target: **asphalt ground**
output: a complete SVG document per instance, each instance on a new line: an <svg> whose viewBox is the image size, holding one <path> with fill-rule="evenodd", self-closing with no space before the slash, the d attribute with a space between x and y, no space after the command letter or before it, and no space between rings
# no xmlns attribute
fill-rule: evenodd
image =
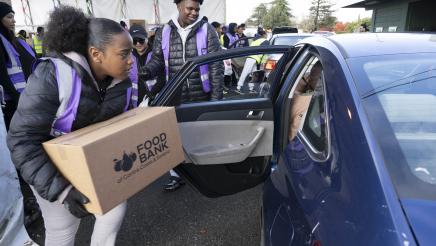
<svg viewBox="0 0 436 246"><path fill-rule="evenodd" d="M164 192L162 186L167 180L167 176L164 176L133 197L128 201L128 210L118 236L116 245L123 246L159 245L166 246L201 246L253 246L260 245L260 217L261 185L246 191L230 196L218 198L207 198L200 194L195 188L188 184L173 192ZM91 236L94 220L91 216L82 220L76 239L76 246L89 245ZM30 231L33 239L42 246L44 239L44 228L42 222L37 222L32 227Z"/></svg>

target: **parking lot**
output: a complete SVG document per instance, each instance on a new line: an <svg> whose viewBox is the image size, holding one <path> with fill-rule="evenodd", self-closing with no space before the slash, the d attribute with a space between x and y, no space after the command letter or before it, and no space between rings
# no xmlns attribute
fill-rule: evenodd
<svg viewBox="0 0 436 246"><path fill-rule="evenodd" d="M116 245L129 246L154 245L170 246L199 245L206 246L210 245L217 246L221 245L230 246L251 246L260 244L260 209L261 185L250 190L231 196L213 199L204 197L188 184L174 192L164 192L160 185L166 182L167 177L162 177L130 200L126 217L119 233ZM76 245L89 245L92 230L93 218L89 217L82 221L76 240ZM41 231L37 235L32 235L41 243L43 237Z"/></svg>

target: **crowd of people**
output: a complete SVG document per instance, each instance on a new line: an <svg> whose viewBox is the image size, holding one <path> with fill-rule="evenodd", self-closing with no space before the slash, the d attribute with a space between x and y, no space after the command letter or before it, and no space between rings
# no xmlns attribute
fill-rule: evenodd
<svg viewBox="0 0 436 246"><path fill-rule="evenodd" d="M0 134L3 144L6 140L9 150L1 149L2 158L11 168L13 163L20 177L20 186L25 197L24 208L25 214L42 214L46 229L45 245L74 245L74 240L81 218L90 215L83 206L89 199L70 184L56 168L42 147L42 143L56 137L113 117L135 107L153 100L167 82L172 79L188 59L225 49L261 45L268 44L265 31L260 29L252 43L245 35L245 24L231 23L226 27L217 22L209 23L208 19L199 14L203 0L173 0L179 13L164 25L148 33L143 25L134 24L128 29L125 23L103 18L88 17L81 10L67 6L60 6L50 13L46 29L39 27L29 46L28 35L23 29L15 34L14 12L10 5L0 2L0 77L0 93L1 111L0 131L8 134ZM225 64L220 61L198 67L185 81L173 105L189 102L221 100L225 92ZM126 201L102 216L95 215L96 221L90 245L114 245L116 237L126 211ZM171 169L169 182L163 188L170 191L180 188L185 182ZM251 55L244 66L243 75L247 76L264 58ZM21 200L21 193L17 190L17 194L8 205ZM244 84L242 77L238 83L238 88ZM62 76L70 73L74 76ZM0 245L4 242L0 236Z"/></svg>

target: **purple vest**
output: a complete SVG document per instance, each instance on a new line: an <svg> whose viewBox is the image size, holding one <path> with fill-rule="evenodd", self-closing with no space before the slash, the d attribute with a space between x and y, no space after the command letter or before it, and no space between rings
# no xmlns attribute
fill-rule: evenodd
<svg viewBox="0 0 436 246"><path fill-rule="evenodd" d="M82 82L78 74L72 67L60 59L56 58L45 58L41 59L38 59L34 67L36 67L38 63L44 60L50 60L54 64L56 72L56 79L58 87L60 105L57 111L55 119L52 124L51 135L57 137L71 132L74 120L75 120L80 100L80 96L82 87ZM127 91L125 111L127 111L131 98L131 87Z"/></svg>
<svg viewBox="0 0 436 246"><path fill-rule="evenodd" d="M138 62L137 58L133 55L132 54L133 65L132 63L132 68L129 73L129 77L132 82L132 98L131 98L133 106L134 107L136 108L138 105L138 99L139 101L138 94ZM150 61L152 52L150 51L147 56L146 63L145 61L146 64ZM149 89L150 90L151 90L150 86Z"/></svg>
<svg viewBox="0 0 436 246"><path fill-rule="evenodd" d="M138 62L135 56L133 55L132 54L133 65L132 63L132 68L129 73L129 77L132 83L132 95L131 97L132 103L135 108L138 106L138 71L137 62Z"/></svg>
<svg viewBox="0 0 436 246"><path fill-rule="evenodd" d="M19 54L11 43L0 33L0 38L4 46L9 59L6 63L7 71L10 79L18 93L22 93L26 86L26 81L24 73L23 74L21 63L19 58ZM30 54L34 57L36 56L30 46L24 41L18 38L18 41L26 50Z"/></svg>
<svg viewBox="0 0 436 246"><path fill-rule="evenodd" d="M234 36L231 34L227 32L226 34L229 39L229 46L230 48L232 44L234 44L238 39L239 41L239 37L235 34Z"/></svg>
<svg viewBox="0 0 436 246"><path fill-rule="evenodd" d="M162 47L164 58L165 64L165 68L166 80L169 81L169 53L170 41L171 27L166 23L162 32ZM202 27L198 29L196 35L197 47L197 51L199 56L207 54L207 28L208 24L206 22ZM207 64L200 66L200 72L203 90L205 93L209 93L211 89L210 88L209 74L208 65Z"/></svg>

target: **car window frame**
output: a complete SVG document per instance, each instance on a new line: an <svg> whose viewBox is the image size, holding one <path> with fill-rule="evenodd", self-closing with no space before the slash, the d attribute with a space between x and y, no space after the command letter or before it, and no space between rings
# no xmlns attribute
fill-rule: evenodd
<svg viewBox="0 0 436 246"><path fill-rule="evenodd" d="M326 121L325 128L326 138L327 142L324 150L318 150L303 131L304 128L297 130L297 137L301 142L305 148L308 154L311 159L317 162L323 162L327 161L330 157L331 153L331 136L329 110L328 104L327 91L325 79L324 66L321 59L319 54L312 50L310 50L305 56L301 66L297 74L298 74L292 88L288 98L291 100L290 95L293 95L298 84L298 83L306 72L307 70L308 64L313 57L316 57L321 63L323 69L321 77L321 81L323 90L324 99L324 103L325 121ZM307 113L305 119L304 117L303 126L309 114ZM290 129L287 130L287 135ZM311 104L313 99L311 99ZM289 123L289 117L288 120Z"/></svg>
<svg viewBox="0 0 436 246"><path fill-rule="evenodd" d="M290 53L292 57L294 50L293 46L267 46L246 47L235 49L223 50L194 58L187 61L171 80L167 82L155 99L150 104L150 106L179 106L181 103L174 103L175 96L180 92L183 84L184 78L188 78L191 73L199 66L236 57L241 57L259 54L268 54L283 53L284 55L277 65L275 69L282 69L283 65L288 58L285 54ZM279 82L274 85L271 85L271 93L268 98L273 101L276 95L275 91L279 86ZM276 74L276 79L281 79Z"/></svg>

